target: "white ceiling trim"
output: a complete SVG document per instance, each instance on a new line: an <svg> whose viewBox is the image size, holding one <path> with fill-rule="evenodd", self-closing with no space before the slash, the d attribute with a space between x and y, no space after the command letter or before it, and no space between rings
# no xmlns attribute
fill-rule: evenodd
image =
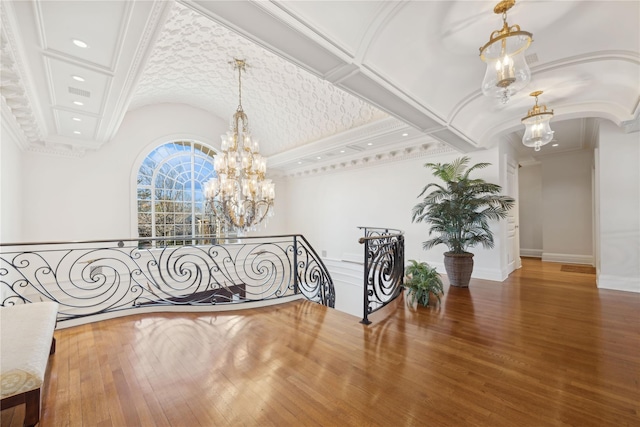
<svg viewBox="0 0 640 427"><path fill-rule="evenodd" d="M20 149L26 150L29 145L29 142L22 129L16 120L15 116L5 101L5 97L0 97L0 102L2 125L2 131L3 133L7 132ZM6 137L6 135L2 138Z"/></svg>
<svg viewBox="0 0 640 427"><path fill-rule="evenodd" d="M42 1L35 1L34 5L37 28L40 44L43 50L43 54L71 62L83 67L106 73L113 74L119 53L113 56L111 63L107 66L90 61L86 61L52 48L47 37L44 20L44 15L42 9ZM133 2L127 3L123 12L124 15L120 21L117 45L119 50L121 50L125 32L122 27L122 23L130 19L133 6Z"/></svg>
<svg viewBox="0 0 640 427"><path fill-rule="evenodd" d="M584 103L575 103L560 105L552 105L554 112L554 121L560 121L578 119L583 119L589 117L609 120L619 126L622 124L618 117L624 115L624 111L620 105L607 102L588 102ZM501 121L484 130L479 142L482 147L490 148L496 145L494 141L500 137L512 132L517 132L523 128L521 121L521 117L514 114L510 119ZM521 115L527 115L525 110Z"/></svg>
<svg viewBox="0 0 640 427"><path fill-rule="evenodd" d="M278 167L305 157L312 157L331 150L335 150L348 145L355 144L368 140L387 137L398 132L407 131L413 128L396 119L390 117L378 121L350 129L342 133L335 135L289 150L285 152L268 157L268 164L270 168L278 168Z"/></svg>
<svg viewBox="0 0 640 427"><path fill-rule="evenodd" d="M352 65L352 57L337 46L328 38L311 29L289 12L285 13L280 6L270 2L236 2L233 8L226 8L220 2L209 2L202 0L189 1L183 0L182 2L215 21L243 35L262 47L324 79L328 76L337 76L341 79L337 86L367 102L379 109L408 123L421 130L432 130L445 124L443 120L413 98L370 69L353 64L359 72L349 67L345 77L339 70L346 66ZM472 144L468 144L462 151L472 151L476 149ZM468 137L464 137L458 143L464 145ZM256 26L260 19L264 20L264 25ZM288 44L284 46L281 40L287 40Z"/></svg>
<svg viewBox="0 0 640 427"><path fill-rule="evenodd" d="M341 172L345 170L349 170L372 167L390 163L423 157L442 155L457 152L447 145L427 137L423 137L404 144L397 144L392 147L387 146L385 150L380 150L362 155L362 153L356 156L321 165L306 166L301 168L286 172L284 176L289 179L293 179L322 174L327 174Z"/></svg>
<svg viewBox="0 0 640 427"><path fill-rule="evenodd" d="M371 45L377 38L379 30L385 26L397 13L408 4L405 2L387 2L379 13L369 26L366 31L359 45L355 58L356 62L363 65L367 53Z"/></svg>
<svg viewBox="0 0 640 427"><path fill-rule="evenodd" d="M128 110L129 104L135 92L137 84L142 74L157 39L162 31L164 23L171 9L171 3L164 1L154 0L153 6L146 23L145 29L141 36L137 45L135 53L127 72L123 80L120 92L113 105L113 114L106 117L113 117L110 121L103 120L98 128L97 136L100 140L107 141L111 140L117 132Z"/></svg>
<svg viewBox="0 0 640 427"><path fill-rule="evenodd" d="M263 154L272 157L284 171L296 170L298 156L310 168L325 167L324 161L337 162L350 155L366 156L388 144L408 144L408 139L428 136L464 153L494 145L507 131L522 135L520 120L532 103L527 93L537 88L545 91L542 102L554 109L561 142L573 141L587 144L594 119L585 124L585 116L610 120L629 132L640 129L638 2L572 1L552 10L545 7L545 1L527 1L514 11L519 23L536 30L538 51L527 56L541 56L529 62L534 77L530 89L516 95L507 105L497 105L481 95L478 85L483 64L471 53L472 40L486 38L485 23L495 29L489 5L479 2L419 1L313 2L248 0L236 1L172 0L90 2L28 1L2 1L2 126L26 150L75 156L98 149L115 135L126 113L137 106L161 102L184 102L226 119L237 106L236 82L224 56L202 59L202 52L212 47L226 53L247 51L258 58L256 72L243 81L253 133L264 139ZM76 50L67 40L85 35L94 49ZM411 129L410 138L394 138L393 129ZM77 72L88 79L84 86L70 81ZM557 35L564 31L579 35L558 43ZM357 133L380 128L363 137L372 140L358 143ZM85 105L77 109L70 96L80 96ZM172 67L176 61L191 61L191 67ZM166 56L153 57L154 49L165 49ZM436 68L443 57L451 69ZM222 26L240 36L228 38ZM171 21L177 8L181 19ZM193 26L200 33L182 31ZM331 92L332 97L310 98ZM567 119L577 119L571 130ZM164 40L164 32L176 35ZM183 42L191 46L182 52ZM301 88L309 97L300 96Z"/></svg>
<svg viewBox="0 0 640 427"><path fill-rule="evenodd" d="M640 55L636 52L620 50L605 50L603 51L592 52L564 58L559 60L552 61L532 67L531 68L532 74L559 70L565 67L569 66L589 63L610 60L617 60L626 61L640 66Z"/></svg>
<svg viewBox="0 0 640 427"><path fill-rule="evenodd" d="M614 61L623 61L635 64L640 66L640 56L632 51L606 51L594 52L587 54L579 55L531 67L531 72L533 77L541 75L545 73L558 71L568 67L582 64L605 61L609 60ZM483 97L481 90L478 89L464 98L456 104L451 113L446 119L447 124L452 124L460 113L468 107L471 108L472 103ZM628 118L627 114L620 115L621 111L618 107L609 112L617 117L614 121L618 123ZM591 105L589 103L579 104L585 106ZM598 102L593 105L601 105L603 102ZM485 141L484 137L479 141Z"/></svg>
<svg viewBox="0 0 640 427"><path fill-rule="evenodd" d="M272 1L256 1L255 5L279 20L284 22L292 28L303 33L316 41L321 40L321 44L327 43L333 47L334 53L339 52L352 60L354 56L353 52L350 52L348 48L337 41L326 36L321 32L316 30L305 22L301 17L277 3Z"/></svg>
<svg viewBox="0 0 640 427"><path fill-rule="evenodd" d="M373 66L364 64L361 68L363 74L367 74L371 76L380 84L393 92L397 96L404 100L408 104L412 105L435 122L437 122L439 127L445 125L445 119L435 112L433 108L421 102L413 96L392 82L392 79L388 76L384 75L381 70L376 70ZM427 128L423 127L422 130L428 132L431 128Z"/></svg>
<svg viewBox="0 0 640 427"><path fill-rule="evenodd" d="M42 117L33 107L31 100L35 99L29 81L30 76L19 54L21 43L11 30L16 25L11 13L12 7L11 2L7 4L3 3L1 16L2 26L0 45L0 50L2 57L0 64L2 75L2 95L7 107L11 112L24 137L23 143L29 144L42 141L44 127Z"/></svg>
<svg viewBox="0 0 640 427"><path fill-rule="evenodd" d="M632 113L632 114L636 120L637 120L640 115L640 97L639 95L633 108Z"/></svg>
<svg viewBox="0 0 640 427"><path fill-rule="evenodd" d="M92 62L83 60L77 57L74 57L65 53L52 50L44 50L42 53L45 58L51 58L66 62L107 76L113 77L114 71L112 68L103 66ZM51 70L47 70L49 80L51 80L50 71Z"/></svg>
<svg viewBox="0 0 640 427"><path fill-rule="evenodd" d="M31 145L25 150L28 152L51 156L54 157L77 158L81 158L85 155L87 150L85 148L76 146L70 146L65 143L57 143L45 142L45 146Z"/></svg>
<svg viewBox="0 0 640 427"><path fill-rule="evenodd" d="M340 66L350 63L350 57L334 46L333 51L317 43L309 33L308 29L277 8L271 7L269 2L238 1L233 3L233 8L226 2L213 2L205 0L177 0L177 1L250 40L254 43L270 52L279 56L307 71L321 78L327 73ZM278 40L286 40L292 43L287 52L275 47ZM252 25L259 22L261 25Z"/></svg>
<svg viewBox="0 0 640 427"><path fill-rule="evenodd" d="M3 33L2 56L3 83L2 94L28 141L27 151L75 157L81 156L88 150L97 150L115 135L127 111L128 104L147 57L162 26L167 11L173 3L161 0L150 2L126 2L117 22L119 30L113 40L113 56L106 65L83 59L82 54L75 56L50 47L47 38L41 0L29 6L21 5L22 19L32 19L34 26L27 28L18 26L17 15L12 2L3 2L2 13ZM67 85L55 87L61 76L57 76L52 61L72 66L91 75L104 77L104 84L88 88L77 86L78 90L88 89L93 105L92 109L70 107L55 98L67 93ZM82 132L82 137L62 135L60 114L71 114L88 118L84 123L85 127L91 122L92 128ZM19 54L27 51L19 38L32 33L40 47L37 51L40 55L38 62L26 54L22 59ZM32 74L46 82L46 95L32 96L37 93ZM9 84L5 82L5 75L17 75ZM31 109L31 105L39 105L44 111ZM19 100L17 94L23 94L23 98ZM99 15L91 18L99 20ZM29 99L38 100L35 104Z"/></svg>
<svg viewBox="0 0 640 427"><path fill-rule="evenodd" d="M267 157L307 143L329 137L389 117L385 113L346 92L253 43L222 25L180 4L175 4L150 56L129 107L130 111L154 103L186 103L222 118L230 118L238 104L238 74L229 63L235 58L246 59L248 67L242 81L244 111L249 116L251 133L261 140L261 153Z"/></svg>

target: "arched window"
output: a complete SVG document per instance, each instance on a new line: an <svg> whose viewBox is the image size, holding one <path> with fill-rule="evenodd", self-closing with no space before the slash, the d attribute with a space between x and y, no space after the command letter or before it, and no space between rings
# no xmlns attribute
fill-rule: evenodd
<svg viewBox="0 0 640 427"><path fill-rule="evenodd" d="M204 194L204 184L214 176L213 158L215 153L212 149L194 141L173 141L157 147L143 161L137 174L137 205L138 233L140 238L149 237L160 237L201 236L214 234L213 218L208 211ZM158 246L190 244L191 240L182 240L178 238L156 243Z"/></svg>

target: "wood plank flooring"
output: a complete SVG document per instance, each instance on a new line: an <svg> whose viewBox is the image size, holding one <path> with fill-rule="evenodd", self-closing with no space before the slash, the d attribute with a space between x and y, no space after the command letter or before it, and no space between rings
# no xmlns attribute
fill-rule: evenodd
<svg viewBox="0 0 640 427"><path fill-rule="evenodd" d="M136 315L57 331L57 353L50 359L49 380L44 396L41 426L391 426L640 426L640 294L596 289L594 275L560 271L560 265L524 258L524 267L503 283L473 280L469 289L448 288L439 308L409 308L402 299L370 317L374 324L364 327L352 316L303 301L241 312ZM24 407L2 410L1 426L21 426Z"/></svg>

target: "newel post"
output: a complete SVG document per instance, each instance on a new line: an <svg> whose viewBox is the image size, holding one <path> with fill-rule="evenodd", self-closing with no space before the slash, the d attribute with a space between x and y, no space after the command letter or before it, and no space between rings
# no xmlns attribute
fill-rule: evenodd
<svg viewBox="0 0 640 427"><path fill-rule="evenodd" d="M359 322L368 326L371 322L368 318L369 310L368 285L369 271L370 266L369 259L369 239L361 238L360 243L364 243L364 277L363 308L363 319ZM366 228L365 230L365 237L366 235Z"/></svg>

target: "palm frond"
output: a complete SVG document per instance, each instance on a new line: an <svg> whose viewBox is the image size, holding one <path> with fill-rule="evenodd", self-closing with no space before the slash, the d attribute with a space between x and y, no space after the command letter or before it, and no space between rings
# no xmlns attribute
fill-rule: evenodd
<svg viewBox="0 0 640 427"><path fill-rule="evenodd" d="M429 236L436 236L422 243L424 249L430 249L440 244L445 244L450 252L459 253L465 252L468 248L479 244L487 248L494 247L493 234L490 227L490 222L506 218L508 212L515 204L515 199L501 195L501 186L487 182L481 178L469 178L472 171L488 167L491 163L481 162L468 167L469 157L465 156L448 163L427 163L423 165L431 170L433 175L442 180L445 184L430 183L425 186L418 197L423 197L422 201L414 206L411 221L429 223Z"/></svg>

